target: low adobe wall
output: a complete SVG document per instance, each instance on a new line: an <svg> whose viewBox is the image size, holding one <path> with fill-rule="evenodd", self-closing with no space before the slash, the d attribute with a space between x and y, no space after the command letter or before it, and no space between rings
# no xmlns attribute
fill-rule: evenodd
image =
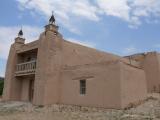
<svg viewBox="0 0 160 120"><path fill-rule="evenodd" d="M144 100L146 98L147 94L147 87L146 83L145 74L143 70L141 69L135 68L123 63L121 63L121 98L122 106L120 107L124 108L130 104L131 103L137 102L141 100Z"/></svg>
<svg viewBox="0 0 160 120"><path fill-rule="evenodd" d="M149 53L145 53L137 54L125 57L126 58L130 58L131 60L135 60L139 62L140 63L140 67L144 70L146 77L147 87L147 91L150 93L156 92L159 93L160 91L160 54L156 52L147 52Z"/></svg>
<svg viewBox="0 0 160 120"><path fill-rule="evenodd" d="M148 91L149 93L154 92L160 92L160 56L159 54L155 52L150 52L152 53L148 53L145 58L144 63L144 68L143 68L146 74L147 86Z"/></svg>

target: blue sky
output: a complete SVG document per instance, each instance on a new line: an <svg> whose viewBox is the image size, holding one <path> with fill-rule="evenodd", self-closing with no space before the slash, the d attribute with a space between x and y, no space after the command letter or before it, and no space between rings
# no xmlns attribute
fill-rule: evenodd
<svg viewBox="0 0 160 120"><path fill-rule="evenodd" d="M44 27L47 23L52 11L54 11L54 16L55 14L57 24L60 26L60 31L66 40L68 40L108 52L109 52L123 56L127 55L141 52L154 51L160 51L160 0L1 0L0 9L0 69L0 76L4 76L4 73L8 54L9 46L14 42L14 38L18 35L17 34L22 25L23 26L24 36L26 39L26 43L37 39L40 33L44 31Z"/></svg>

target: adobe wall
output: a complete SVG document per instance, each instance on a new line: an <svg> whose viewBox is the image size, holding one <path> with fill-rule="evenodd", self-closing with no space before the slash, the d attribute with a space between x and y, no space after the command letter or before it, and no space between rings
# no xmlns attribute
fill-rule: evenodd
<svg viewBox="0 0 160 120"><path fill-rule="evenodd" d="M155 52L150 52L152 53L148 53L146 56L143 64L143 68L146 74L147 85L148 91L149 92L160 92L160 66L159 68L160 64L159 55Z"/></svg>
<svg viewBox="0 0 160 120"><path fill-rule="evenodd" d="M160 92L160 54L156 52L149 52L147 53L142 53L129 56L125 57L126 58L132 58L130 59L138 61L141 67L145 72L147 85L147 91L150 92Z"/></svg>
<svg viewBox="0 0 160 120"><path fill-rule="evenodd" d="M157 53L158 61L159 67L158 65L160 71L160 53Z"/></svg>
<svg viewBox="0 0 160 120"><path fill-rule="evenodd" d="M158 64L159 64L158 66L160 71L160 54L160 53L157 53L158 60Z"/></svg>
<svg viewBox="0 0 160 120"><path fill-rule="evenodd" d="M136 102L140 100L144 100L146 98L147 94L147 89L145 75L144 71L141 69L139 69L135 68L123 63L121 63L121 90L122 108L124 108L131 103L132 103Z"/></svg>
<svg viewBox="0 0 160 120"><path fill-rule="evenodd" d="M130 64L135 67L140 68L142 67L142 64L138 59L142 59L138 57L140 56L134 56L130 59L129 60L129 56L125 57L120 57L120 56L105 52L97 50L98 49L91 48L74 43L64 40L63 39L62 46L62 62L64 66L73 66L77 65L92 64L99 62L104 62L111 61L120 60L128 64ZM138 58L137 59L134 59L132 59L136 57Z"/></svg>
<svg viewBox="0 0 160 120"><path fill-rule="evenodd" d="M142 67L140 62L129 58L125 58L125 59L120 60L126 64L131 65L129 66L135 67L139 69L139 68L143 68Z"/></svg>
<svg viewBox="0 0 160 120"><path fill-rule="evenodd" d="M48 40L45 40L45 35L43 32L40 36L39 40L38 51L37 57L36 68L35 74L34 89L34 93L33 104L36 105L44 105L44 101L45 87L45 81L47 80L48 66L48 53L47 55L48 49L47 50L48 46Z"/></svg>
<svg viewBox="0 0 160 120"><path fill-rule="evenodd" d="M18 80L20 79L14 78L13 77L12 81L11 85L12 83L11 88L11 95L10 100L15 101L17 101L21 100L21 92L22 86L21 88L22 82L23 81Z"/></svg>
<svg viewBox="0 0 160 120"><path fill-rule="evenodd" d="M60 87L61 68L62 63L61 48L62 50L61 45L62 39L58 36L53 36L53 33L49 32L45 34L49 34L48 35L46 39L48 39L49 44L48 49L49 47L48 51L49 50L46 54L49 54L47 55L48 57L48 67L46 73L47 76L45 77L47 78L45 84L46 86L45 87L44 104L52 104L59 103ZM49 98L51 99L48 99Z"/></svg>
<svg viewBox="0 0 160 120"><path fill-rule="evenodd" d="M111 63L103 63L91 64L79 66L70 67L66 67L62 72L61 84L60 103L65 104L77 105L90 106L112 108L120 109L121 108L120 87L120 67L119 62L115 62ZM86 95L80 95L80 80L84 80L82 79L86 79Z"/></svg>
<svg viewBox="0 0 160 120"><path fill-rule="evenodd" d="M56 37L52 31L49 30L41 34L39 41L38 51L37 60L37 65L35 77L35 84L33 104L38 105L43 105L54 104L58 103L59 93L59 83L61 60L61 43L59 42L63 41L58 37Z"/></svg>
<svg viewBox="0 0 160 120"><path fill-rule="evenodd" d="M21 49L18 49L17 52L18 53L26 52L32 50L37 49L39 44L39 40L34 41L23 45L22 45Z"/></svg>
<svg viewBox="0 0 160 120"><path fill-rule="evenodd" d="M158 66L157 67L159 68L157 68L159 72L158 75L158 91L160 94L160 54L158 53L157 52L157 56L158 60L157 58L158 62Z"/></svg>
<svg viewBox="0 0 160 120"><path fill-rule="evenodd" d="M17 56L16 51L22 47L24 45L23 40L24 39L16 38L15 41L15 43L11 45L10 51L9 54L6 68L5 79L4 83L3 98L4 101L13 100L20 100L21 96L21 81L18 80L15 76L15 66L17 63ZM22 39L22 43L21 41Z"/></svg>
<svg viewBox="0 0 160 120"><path fill-rule="evenodd" d="M123 58L131 58L133 60L137 61L141 63L144 61L146 54L147 53L141 53L137 54L134 54L130 56L126 56Z"/></svg>
<svg viewBox="0 0 160 120"><path fill-rule="evenodd" d="M62 44L62 54L63 60L62 58L63 62L61 62L65 65L71 66L78 65L89 64L87 63L91 64L99 62L108 61L114 60L121 59L121 57L116 55L100 51L99 51L95 49L83 46L75 43L70 43L72 42L66 41L64 40Z"/></svg>

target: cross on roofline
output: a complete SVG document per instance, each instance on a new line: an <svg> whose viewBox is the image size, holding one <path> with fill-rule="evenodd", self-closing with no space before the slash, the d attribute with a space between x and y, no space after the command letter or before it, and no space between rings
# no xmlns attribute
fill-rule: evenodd
<svg viewBox="0 0 160 120"><path fill-rule="evenodd" d="M55 18L53 14L54 12L52 10L52 15L49 20L49 23L52 24L54 23L55 25Z"/></svg>

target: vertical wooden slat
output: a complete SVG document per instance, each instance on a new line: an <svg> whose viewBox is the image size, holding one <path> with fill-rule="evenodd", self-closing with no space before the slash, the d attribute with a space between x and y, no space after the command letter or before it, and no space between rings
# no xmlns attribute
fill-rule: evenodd
<svg viewBox="0 0 160 120"><path fill-rule="evenodd" d="M36 61L31 61L29 62L17 64L16 69L16 74L23 74L21 73L26 74L31 72L35 72L36 66Z"/></svg>

